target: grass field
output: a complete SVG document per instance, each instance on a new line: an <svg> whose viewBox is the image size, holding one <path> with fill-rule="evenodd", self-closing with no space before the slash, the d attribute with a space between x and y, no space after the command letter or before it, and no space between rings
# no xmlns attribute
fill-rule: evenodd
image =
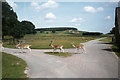
<svg viewBox="0 0 120 80"><path fill-rule="evenodd" d="M67 57L72 56L72 54L65 52L66 53L60 52L61 53L57 52L45 52L45 54L53 55L63 57Z"/></svg>
<svg viewBox="0 0 120 80"><path fill-rule="evenodd" d="M43 33L37 32L37 34L33 35L35 34L30 34L24 35L26 36L22 39L21 39L23 42L23 44L28 44L32 45L31 48L34 49L51 49L51 47L49 45L51 40L54 40L53 44L56 45L60 44L64 46L63 48L68 49L68 48L72 48L71 44L73 41L76 45L81 43L89 41L95 39L102 37L103 36L82 36L82 32L83 34L82 30L81 33L79 30L79 33L70 33L66 31L56 31L56 33L52 33L49 31L47 31ZM15 45L8 45L8 42L4 42L4 47L15 48ZM47 34L45 33L48 32Z"/></svg>
<svg viewBox="0 0 120 80"><path fill-rule="evenodd" d="M26 62L19 58L15 56L9 54L3 53L2 54L2 78L27 78L26 76L28 75L24 74L25 67L27 67L27 66ZM18 63L19 63L19 64L18 65ZM8 80L9 80L10 79L8 79Z"/></svg>

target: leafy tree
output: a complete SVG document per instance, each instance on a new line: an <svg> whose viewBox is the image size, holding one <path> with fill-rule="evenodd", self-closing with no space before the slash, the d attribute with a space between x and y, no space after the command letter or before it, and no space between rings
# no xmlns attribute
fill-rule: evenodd
<svg viewBox="0 0 120 80"><path fill-rule="evenodd" d="M115 34L115 27L113 27L109 34Z"/></svg>
<svg viewBox="0 0 120 80"><path fill-rule="evenodd" d="M12 27L16 27L13 25L17 23L15 22L18 22L16 13L13 11L12 7L10 7L10 5L6 2L2 2L2 36L4 37L6 35L11 35L11 30L14 28Z"/></svg>
<svg viewBox="0 0 120 80"><path fill-rule="evenodd" d="M57 31L52 31L52 33L55 33Z"/></svg>
<svg viewBox="0 0 120 80"><path fill-rule="evenodd" d="M46 32L46 34L49 34L49 32Z"/></svg>
<svg viewBox="0 0 120 80"><path fill-rule="evenodd" d="M31 22L27 21L21 21L23 22L18 21L17 16L17 15L13 10L11 6L6 2L2 2L2 36L4 39L4 36L9 35L7 36L12 36L16 39L18 39L24 37L25 34L35 34L36 32L35 27Z"/></svg>
<svg viewBox="0 0 120 80"><path fill-rule="evenodd" d="M35 34L36 33L35 26L36 25L34 25L29 21L23 21L21 22L23 26L26 33L27 34Z"/></svg>
<svg viewBox="0 0 120 80"><path fill-rule="evenodd" d="M40 29L40 33L43 33L45 31L41 30Z"/></svg>
<svg viewBox="0 0 120 80"><path fill-rule="evenodd" d="M15 39L19 39L23 37L24 37L25 33L26 33L24 28L22 24L19 22L18 22L14 25L16 26L12 29L11 34Z"/></svg>

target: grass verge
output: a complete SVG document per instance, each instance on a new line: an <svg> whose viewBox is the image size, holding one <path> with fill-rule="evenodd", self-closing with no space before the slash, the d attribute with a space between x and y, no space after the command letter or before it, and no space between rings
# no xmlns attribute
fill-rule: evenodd
<svg viewBox="0 0 120 80"><path fill-rule="evenodd" d="M99 40L99 41L108 42L112 42L112 37L107 37L107 38Z"/></svg>
<svg viewBox="0 0 120 80"><path fill-rule="evenodd" d="M120 56L120 45L118 45L114 43L113 44L111 47L111 48L115 53L119 58ZM109 38L101 39L100 41L111 43L112 43L112 37L107 37Z"/></svg>
<svg viewBox="0 0 120 80"><path fill-rule="evenodd" d="M2 53L2 76L3 80L5 78L26 78L27 80L27 76L28 75L24 74L25 67L27 67L27 66L26 62L21 59L17 57L6 53Z"/></svg>
<svg viewBox="0 0 120 80"><path fill-rule="evenodd" d="M62 52L58 53L60 52L45 52L45 54L53 55L57 56L66 57L72 56L72 54L65 52L64 53Z"/></svg>
<svg viewBox="0 0 120 80"><path fill-rule="evenodd" d="M112 50L115 52L118 57L120 57L120 45L113 44L115 45L111 46Z"/></svg>

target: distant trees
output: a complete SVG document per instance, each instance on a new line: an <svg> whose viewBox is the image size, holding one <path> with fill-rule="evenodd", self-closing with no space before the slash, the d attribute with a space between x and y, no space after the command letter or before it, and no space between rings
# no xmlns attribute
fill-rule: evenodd
<svg viewBox="0 0 120 80"><path fill-rule="evenodd" d="M40 33L43 33L45 31L41 30Z"/></svg>
<svg viewBox="0 0 120 80"><path fill-rule="evenodd" d="M24 37L25 34L35 34L36 33L35 26L29 21L24 21L20 22L17 18L17 14L13 11L12 7L6 2L2 2L2 36L4 39L4 36L8 35L9 36L13 36L13 38L18 39Z"/></svg>
<svg viewBox="0 0 120 80"><path fill-rule="evenodd" d="M102 35L102 33L96 32L86 32L81 35L84 35L93 36L97 36Z"/></svg>
<svg viewBox="0 0 120 80"><path fill-rule="evenodd" d="M77 28L65 27L59 27L57 28L39 28L35 30L40 31L59 31L72 30L77 30Z"/></svg>
<svg viewBox="0 0 120 80"><path fill-rule="evenodd" d="M55 33L57 31L52 31L52 33Z"/></svg>

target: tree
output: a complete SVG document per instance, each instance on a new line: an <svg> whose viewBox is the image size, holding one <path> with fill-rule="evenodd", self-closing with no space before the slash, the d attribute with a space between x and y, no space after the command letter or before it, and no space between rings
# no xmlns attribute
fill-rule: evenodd
<svg viewBox="0 0 120 80"><path fill-rule="evenodd" d="M12 29L11 34L13 37L13 38L18 39L23 38L21 37L25 37L23 36L27 33L26 32L23 26L20 22L18 22L14 25L16 26Z"/></svg>
<svg viewBox="0 0 120 80"><path fill-rule="evenodd" d="M33 25L30 21L23 21L21 22L25 30L26 34L35 34L36 32L35 27L34 23Z"/></svg>
<svg viewBox="0 0 120 80"><path fill-rule="evenodd" d="M40 33L43 33L45 31L41 30L40 29Z"/></svg>
<svg viewBox="0 0 120 80"><path fill-rule="evenodd" d="M17 14L13 11L12 7L6 2L2 2L2 37L5 38L3 37L7 35L8 36L13 36L13 38L18 39L24 37L25 34L35 34L36 33L35 26L31 23L33 22L28 21L24 21L20 22L17 18Z"/></svg>
<svg viewBox="0 0 120 80"><path fill-rule="evenodd" d="M52 33L55 33L57 31L52 31Z"/></svg>
<svg viewBox="0 0 120 80"><path fill-rule="evenodd" d="M49 34L49 32L46 32L46 34Z"/></svg>
<svg viewBox="0 0 120 80"><path fill-rule="evenodd" d="M113 27L109 34L115 34L115 27Z"/></svg>
<svg viewBox="0 0 120 80"><path fill-rule="evenodd" d="M2 2L2 36L4 37L6 35L11 35L11 32L13 28L14 26L15 28L14 23L15 25L17 21L18 22L16 13L13 11L12 7L10 7L10 5L6 2Z"/></svg>

